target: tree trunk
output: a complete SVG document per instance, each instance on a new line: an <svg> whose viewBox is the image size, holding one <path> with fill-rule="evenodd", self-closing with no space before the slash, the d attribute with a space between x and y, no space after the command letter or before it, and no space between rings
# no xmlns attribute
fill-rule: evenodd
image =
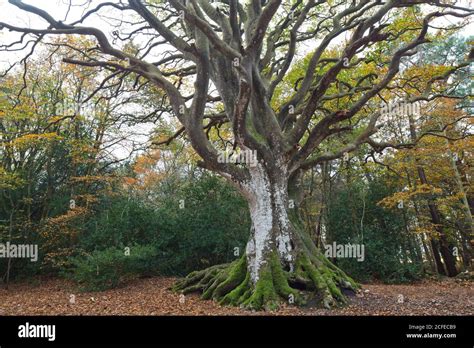
<svg viewBox="0 0 474 348"><path fill-rule="evenodd" d="M472 267L472 250L470 244L469 237L470 233L465 230L465 226L460 222L458 221L455 223L459 231L459 236L460 242L462 249L462 257L463 265L465 270L470 270Z"/></svg>
<svg viewBox="0 0 474 348"><path fill-rule="evenodd" d="M430 198L428 201L428 206L433 224L435 225L435 228L439 235L439 251L442 257L446 267L448 277L455 277L458 273L456 267L456 263L454 255L452 254L448 240L443 229L440 214L437 207ZM423 184L428 184L423 168L418 167L418 171L420 179Z"/></svg>
<svg viewBox="0 0 474 348"><path fill-rule="evenodd" d="M291 199L288 190L289 178L285 169L273 167L271 171L260 164L250 170L251 176L249 181L237 183L248 202L252 223L251 231L245 254L242 258L228 265L214 266L206 270L194 272L175 285L174 289L184 292L201 291L205 299L213 298L223 304L239 305L253 309L274 309L282 302L302 304L311 298L317 298L327 309L338 303L345 303L346 299L340 289L356 290L359 286L342 271L330 262L316 246L304 228L298 213L295 190L290 190L293 194Z"/></svg>
<svg viewBox="0 0 474 348"><path fill-rule="evenodd" d="M8 238L9 238L8 242L10 243L12 242L13 224L13 220L15 209L15 207L11 198L10 196L11 205L12 209L10 213L9 220L9 233ZM7 263L7 269L5 277L6 277L5 283L5 287L8 291L9 287L10 279L10 275L12 263L12 259L9 255Z"/></svg>
<svg viewBox="0 0 474 348"><path fill-rule="evenodd" d="M461 199L462 205L464 212L464 223L460 221L457 223L461 236L461 243L463 251L463 263L466 269L470 269L472 260L474 257L474 253L469 243L469 239L474 236L474 223L467 196L462 180L461 175L458 169L456 161L452 152L448 146L448 155L450 158L450 163L454 173L454 179L459 192L461 195ZM450 143L446 141L448 144Z"/></svg>
<svg viewBox="0 0 474 348"><path fill-rule="evenodd" d="M435 226L435 228L439 235L439 242L432 242L433 249L438 270L441 270L440 260L436 260L436 254L435 250L438 247L443 260L449 277L453 277L457 275L456 262L455 258L450 249L449 242L442 225L441 215L433 199L429 198L428 201L428 206L432 222ZM416 168L421 183L427 185L429 184L423 167L418 163L418 159L415 157ZM415 142L417 138L414 120L412 116L408 115L411 140Z"/></svg>
<svg viewBox="0 0 474 348"><path fill-rule="evenodd" d="M434 258L427 244L426 243L425 238L426 238L424 234L420 234L419 236L423 249L424 254L427 262L428 262L430 267L430 270L432 273L436 273L437 271L436 266L434 262Z"/></svg>
<svg viewBox="0 0 474 348"><path fill-rule="evenodd" d="M441 258L439 252L437 248L435 248L434 242L432 237L424 233L419 237L421 237L422 243L425 253L426 257L430 264L433 273L438 273L444 275L446 275L443 264L442 265ZM420 226L421 216L420 210L417 202L414 198L412 201L415 211L415 216L417 225ZM410 172L406 169L406 173L409 187L416 186L416 181L412 184ZM430 242L431 250L428 246L425 241Z"/></svg>
<svg viewBox="0 0 474 348"><path fill-rule="evenodd" d="M446 272L443 263L442 263L440 254L439 245L438 241L436 240L432 237L430 237L431 247L432 247L433 255L435 262L438 274L442 275L446 275Z"/></svg>

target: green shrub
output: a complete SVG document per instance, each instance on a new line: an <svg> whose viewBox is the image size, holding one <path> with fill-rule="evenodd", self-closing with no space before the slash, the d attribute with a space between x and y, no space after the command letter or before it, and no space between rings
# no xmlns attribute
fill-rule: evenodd
<svg viewBox="0 0 474 348"><path fill-rule="evenodd" d="M80 256L69 259L73 266L62 272L80 284L81 288L87 290L102 290L118 286L122 282L134 276L155 275L181 276L215 264L231 262L236 258L235 252L237 247L240 255L244 251L250 228L250 221L247 204L237 192L224 180L211 175L204 175L192 181L177 182L172 190L168 187L166 192L161 192L162 187L158 187L156 196L162 198L152 204L142 199L122 196L105 197L97 206L95 214L89 217L81 227L81 232L78 238L79 249L89 257ZM131 256L125 257L123 248L134 245L131 249ZM180 200L184 200L184 207L180 209Z"/></svg>
<svg viewBox="0 0 474 348"><path fill-rule="evenodd" d="M161 269L164 275L184 275L192 271L205 268L211 265L230 262L237 258L234 253L237 247L241 256L244 251L250 229L250 220L247 203L227 182L214 176L205 176L195 181L187 183L177 188L173 195L169 195L161 204L157 212L158 218L158 232L156 240L157 249L161 251ZM180 210L179 203L182 198L185 206Z"/></svg>
<svg viewBox="0 0 474 348"><path fill-rule="evenodd" d="M329 206L328 223L326 234L327 243L348 244L363 244L365 248L365 258L362 263L353 258L337 258L332 260L346 272L358 281L365 282L375 280L380 280L387 283L401 283L415 280L421 277L423 267L422 262L417 256L412 243L414 236L409 234L406 230L404 221L401 213L382 208L377 203L383 198L391 194L392 190L383 183L375 181L364 187L360 184L341 188L334 192ZM365 208L363 204L365 199Z"/></svg>
<svg viewBox="0 0 474 348"><path fill-rule="evenodd" d="M146 246L134 245L128 250L111 247L104 250L96 251L87 256L78 256L71 259L73 267L69 272L65 272L65 276L77 282L81 291L100 291L116 287L128 280L138 277L145 276L155 275L157 268L157 252L153 246Z"/></svg>

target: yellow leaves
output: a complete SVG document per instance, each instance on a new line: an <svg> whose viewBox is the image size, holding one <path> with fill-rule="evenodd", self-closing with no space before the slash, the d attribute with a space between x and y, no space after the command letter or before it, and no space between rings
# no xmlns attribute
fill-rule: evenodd
<svg viewBox="0 0 474 348"><path fill-rule="evenodd" d="M25 184L25 181L19 177L17 173L15 173L7 172L4 167L0 167L0 189L3 190L3 189L12 190L22 186Z"/></svg>
<svg viewBox="0 0 474 348"><path fill-rule="evenodd" d="M78 46L84 49L90 49L94 47L95 47L95 41L91 40L89 36L83 35L65 35L63 36L58 36L53 38L52 40L55 44L60 45Z"/></svg>
<svg viewBox="0 0 474 348"><path fill-rule="evenodd" d="M90 141L86 139L73 139L68 141L68 146L70 149L70 156L74 164L86 164L90 163L95 162L94 155L96 151Z"/></svg>
<svg viewBox="0 0 474 348"><path fill-rule="evenodd" d="M48 119L49 124L50 123L56 123L64 119L64 116L53 116Z"/></svg>
<svg viewBox="0 0 474 348"><path fill-rule="evenodd" d="M24 150L39 145L43 145L48 143L54 141L62 139L63 138L56 133L51 131L51 133L35 134L30 133L18 137L14 139L5 145L13 148L17 150Z"/></svg>
<svg viewBox="0 0 474 348"><path fill-rule="evenodd" d="M86 193L85 194L75 195L74 198L79 201L84 205L85 205L86 209L90 206L90 204L98 202L99 200L98 196L94 194L90 194ZM77 207L72 210L76 210L78 208Z"/></svg>
<svg viewBox="0 0 474 348"><path fill-rule="evenodd" d="M418 95L425 89L429 87L433 92L442 87L443 87L444 81L443 77L452 69L452 67L443 65L427 64L419 65L414 65L407 69L403 72L402 79L407 82L404 87L406 92L414 95Z"/></svg>
<svg viewBox="0 0 474 348"><path fill-rule="evenodd" d="M393 170L400 174L400 177L394 178L395 184L401 186L409 183L409 188L385 198L378 203L382 207L404 211L408 211L416 217L415 233L424 233L436 238L440 234L436 230L437 226L432 223L428 205L430 202L435 205L442 218L444 228L452 222L465 220L463 202L464 196L459 185L463 185L465 191L469 191L469 180L463 180L469 173L474 143L472 137L462 138L469 128L469 121L466 114L458 106L458 101L446 99L438 99L437 101L425 104L420 117L414 117L414 124L418 138L422 137L413 148L394 151L391 156L387 156L382 160ZM408 72L414 76L418 74L423 75L427 79L434 74L442 73L444 68L433 67L432 71L413 70ZM421 185L420 169L422 169L429 185ZM458 170L463 178L461 182L456 176ZM414 209L416 203L417 207L416 213ZM447 135L451 140L445 139Z"/></svg>
<svg viewBox="0 0 474 348"><path fill-rule="evenodd" d="M441 189L430 185L424 184L419 184L416 188L412 188L401 192L395 192L392 196L386 197L379 202L378 205L388 208L393 208L397 206L403 207L407 205L400 205L400 202L407 202L419 199L425 199L432 198L443 193Z"/></svg>
<svg viewBox="0 0 474 348"><path fill-rule="evenodd" d="M163 143L167 141L169 138L169 136L170 135L161 133L153 138L153 142L159 143Z"/></svg>
<svg viewBox="0 0 474 348"><path fill-rule="evenodd" d="M84 183L103 182L107 182L111 181L112 178L107 176L100 176L87 175L83 176L73 177L71 179L72 182L77 183Z"/></svg>
<svg viewBox="0 0 474 348"><path fill-rule="evenodd" d="M46 219L46 224L43 224L39 232L40 237L45 241L42 246L45 253L44 258L44 264L51 265L54 267L62 267L66 261L74 252L76 248L72 247L64 247L64 245L74 245L80 231L75 226L79 225L77 220L84 218L90 211L86 208L81 206L77 206L73 209L67 210L64 214Z"/></svg>
<svg viewBox="0 0 474 348"><path fill-rule="evenodd" d="M413 233L418 234L425 234L432 237L437 238L439 237L439 233L436 228L437 226L429 221L425 221L422 225L412 227L412 229Z"/></svg>
<svg viewBox="0 0 474 348"><path fill-rule="evenodd" d="M409 42L413 40L418 36L421 29L423 25L423 15L420 15L419 7L410 7L402 9L392 13L393 17L392 22L389 27L389 29L394 35L398 36L397 41L398 44Z"/></svg>
<svg viewBox="0 0 474 348"><path fill-rule="evenodd" d="M190 148L188 149L188 153L187 155L190 161L194 163L196 163L201 160L200 156L193 150L195 149Z"/></svg>
<svg viewBox="0 0 474 348"><path fill-rule="evenodd" d="M80 206L76 206L74 209L70 209L64 214L57 216L49 218L47 222L50 226L64 226L62 227L68 226L71 219L75 219L76 218L87 214L88 213L88 209L84 207ZM66 229L62 231L66 232ZM47 231L44 233L48 233Z"/></svg>
<svg viewBox="0 0 474 348"><path fill-rule="evenodd" d="M138 182L138 180L134 178L130 177L123 177L122 180L122 182L126 189L127 188L136 185Z"/></svg>
<svg viewBox="0 0 474 348"><path fill-rule="evenodd" d="M161 156L161 154L159 150L154 150L138 157L133 168L135 173L140 174L144 174L152 170L159 160Z"/></svg>
<svg viewBox="0 0 474 348"><path fill-rule="evenodd" d="M157 150L151 150L147 153L138 156L133 166L133 171L136 176L135 178L131 177L122 177L122 184L126 190L127 189L132 188L140 190L144 190L158 183L163 179L164 175L158 171L157 165L161 158L161 151L156 149Z"/></svg>

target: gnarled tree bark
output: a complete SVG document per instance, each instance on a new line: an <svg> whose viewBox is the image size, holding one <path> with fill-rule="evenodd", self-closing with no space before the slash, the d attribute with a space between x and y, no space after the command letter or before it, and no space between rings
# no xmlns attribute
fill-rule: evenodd
<svg viewBox="0 0 474 348"><path fill-rule="evenodd" d="M277 0L222 1L196 0L173 0L153 2L134 0L101 3L87 11L76 21L57 20L41 8L15 0L9 0L10 4L45 21L48 25L38 29L0 22L0 28L19 33L21 45L24 39L32 37L35 45L49 35L85 35L97 41L96 56L70 42L64 43L75 53L62 61L104 70L124 77L132 73L147 80L167 97L160 112L175 115L182 127L176 134L184 134L202 160L201 166L223 176L235 185L248 201L253 225L245 256L230 265L219 265L191 274L175 286L183 292L202 291L205 298L215 298L223 302L255 308L273 307L280 301L289 301L290 295L297 303L304 300L298 289L312 290L326 306L345 300L340 288L356 289L358 285L325 258L304 231L297 211L289 207L290 198L298 206L293 184L300 173L323 162L339 158L366 143L379 151L394 144L375 142L371 137L378 129L377 122L381 114L367 105L388 87L399 71L402 58L414 55L418 46L428 42L427 35L431 20L445 16L466 17L474 13L470 9L441 2L389 0L385 1L329 2L318 0L288 2ZM379 76L372 80L374 72L355 81L344 82L344 92L334 95L330 88L340 82L340 72L356 69L367 61L358 54L383 41L394 42L394 50L387 61L382 58ZM256 151L259 163L254 167L244 164L219 162L219 149L206 132L216 121L229 124L233 134L228 140L241 150ZM296 59L297 45L318 42L314 50L310 52L306 71L299 84L275 105L274 95L277 87L284 81ZM119 12L118 23L125 23L122 14L132 12L131 25L137 25L122 35L115 35L112 42L102 29L83 25L87 18L102 11ZM404 41L405 28L390 27L388 12L429 3L429 9L411 30L418 33ZM333 135L353 131L353 124L359 124L360 129L347 143L331 152L322 152L321 144ZM329 61L325 56L335 39L343 34L351 35L336 56L331 52ZM324 103L340 100L347 104L341 111ZM136 37L148 43L134 53ZM444 77L469 64L464 63L452 68ZM424 94L416 97L420 100L431 100L432 96ZM366 116L351 122L363 110ZM15 48L14 44L2 46L6 50ZM315 21L314 25L304 25L306 21ZM322 10L328 18L319 16Z"/></svg>
<svg viewBox="0 0 474 348"><path fill-rule="evenodd" d="M343 289L355 291L359 286L348 276L328 260L316 246L303 227L298 211L297 190L288 186L298 184L291 181L284 164L267 166L260 162L255 168L250 168L250 179L236 184L248 201L252 224L251 232L245 253L241 258L228 266L214 267L201 271L195 272L176 284L174 289L184 292L201 291L205 299L215 299L224 304L240 305L252 309L274 309L282 302L302 304L311 299L317 298L326 308L346 302L346 298L343 294Z"/></svg>

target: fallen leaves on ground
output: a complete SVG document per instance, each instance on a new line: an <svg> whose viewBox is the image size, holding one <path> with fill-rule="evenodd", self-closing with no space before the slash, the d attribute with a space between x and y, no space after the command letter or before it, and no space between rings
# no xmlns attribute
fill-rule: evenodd
<svg viewBox="0 0 474 348"><path fill-rule="evenodd" d="M176 279L159 277L136 280L120 288L94 293L79 293L73 283L61 279L43 280L35 285L24 283L11 285L9 290L0 289L0 315L202 315L383 315L474 315L474 291L473 282L448 279L438 281L427 280L413 284L398 285L376 284L365 284L359 293L350 297L350 305L329 310L320 308L299 308L292 306L282 306L279 310L272 312L253 312L233 307L223 307L212 301L201 300L198 295L192 294L183 296L168 289Z"/></svg>

